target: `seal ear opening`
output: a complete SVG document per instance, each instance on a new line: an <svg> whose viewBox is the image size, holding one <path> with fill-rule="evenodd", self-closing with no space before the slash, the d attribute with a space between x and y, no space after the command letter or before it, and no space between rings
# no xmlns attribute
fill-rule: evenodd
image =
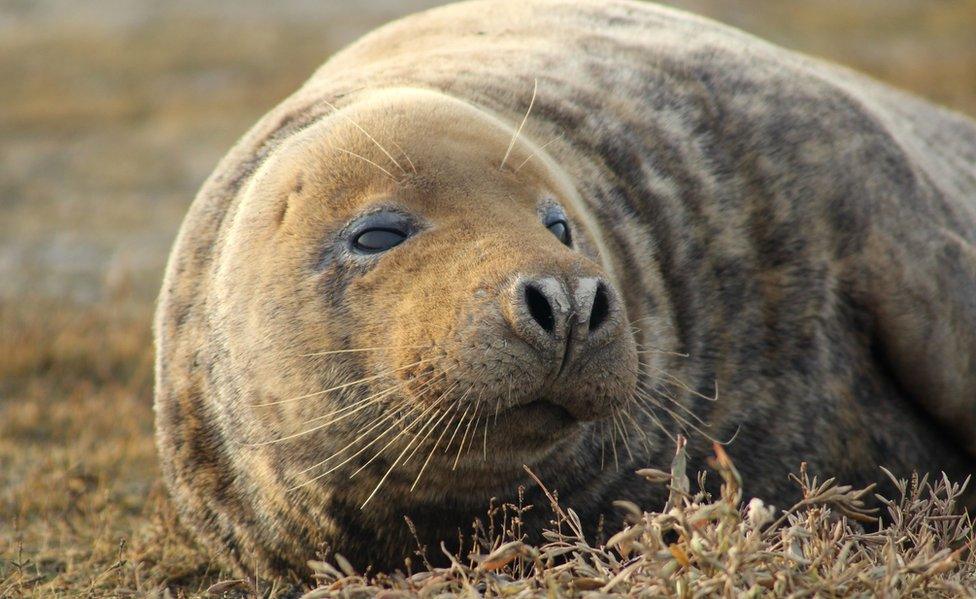
<svg viewBox="0 0 976 599"><path fill-rule="evenodd" d="M304 187L304 180L303 175L300 171L296 176L290 192L287 196L279 200L275 222L279 227L283 224L293 200L293 199L302 194Z"/></svg>

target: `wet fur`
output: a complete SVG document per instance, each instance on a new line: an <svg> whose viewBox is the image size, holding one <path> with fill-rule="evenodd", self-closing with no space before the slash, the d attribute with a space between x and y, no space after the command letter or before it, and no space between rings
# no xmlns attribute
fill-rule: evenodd
<svg viewBox="0 0 976 599"><path fill-rule="evenodd" d="M727 448L744 474L747 492L782 506L794 496L786 474L805 459L813 470L854 484L877 480L879 464L901 474L917 469L963 476L973 469L976 421L976 126L971 121L850 72L788 52L731 29L672 10L628 2L553 2L516 0L503 7L463 3L400 20L364 38L326 63L304 87L261 120L221 162L192 205L171 256L157 314L157 429L164 476L188 526L243 570L262 573L298 570L318 549L336 549L361 566L397 567L415 546L402 517L409 514L429 543L464 532L492 496L512 498L525 460L592 527L615 498L651 504L662 499L631 474L635 467L667 465L672 443L646 412L632 408L628 447L599 422L534 453L514 451L498 436L468 452L458 468L434 467L413 493L407 491L420 464L397 470L372 502L360 507L396 455L392 450L354 478L335 476L304 485L301 473L389 409L381 406L295 441L260 444L300 430L306 420L385 388L376 384L287 404L254 407L319 391L431 356L461 364L412 396L419 404L464 385L473 397L494 391L528 357L472 345L472 335L501 320L488 301L507 272L538 266L605 273L618 286L642 361L639 385L659 401L642 400L667 431L680 430L669 396L707 423L710 436L737 439ZM493 242L480 246L460 228L405 259L390 254L383 281L337 265L332 228L369 198L392 192L432 201L447 216L456 201L472 222L482 222ZM520 192L554 191L582 232L579 260L552 246L545 230L530 229L532 207ZM445 162L437 128L466 132L484 144L460 143ZM438 373L416 366L382 379L384 383L424 381ZM608 359L592 369L619 377L609 388L627 389L627 369ZM692 468L702 467L711 441L691 431ZM400 349L306 357L311 352L386 345ZM504 168L497 169L534 93L536 99ZM583 386L579 401L607 391ZM545 505L530 485L528 503Z"/></svg>

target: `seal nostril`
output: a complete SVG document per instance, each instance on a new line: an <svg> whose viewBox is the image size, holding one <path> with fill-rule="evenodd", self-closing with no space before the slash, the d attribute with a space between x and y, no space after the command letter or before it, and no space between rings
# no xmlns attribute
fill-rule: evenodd
<svg viewBox="0 0 976 599"><path fill-rule="evenodd" d="M607 291L604 284L600 283L597 287L592 306L588 325L590 333L599 328L605 321L609 314L609 300Z"/></svg>
<svg viewBox="0 0 976 599"><path fill-rule="evenodd" d="M524 291L526 304L530 314L535 321L548 333L554 333L555 320L552 308L546 296L538 289L530 285L526 285Z"/></svg>

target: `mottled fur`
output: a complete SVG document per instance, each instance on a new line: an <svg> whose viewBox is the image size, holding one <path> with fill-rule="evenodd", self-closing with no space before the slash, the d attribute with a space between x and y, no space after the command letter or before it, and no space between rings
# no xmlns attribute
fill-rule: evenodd
<svg viewBox="0 0 976 599"><path fill-rule="evenodd" d="M813 470L854 484L877 480L881 464L902 475L914 469L963 475L972 470L976 436L976 127L972 121L843 69L806 58L706 20L638 2L513 1L454 5L404 19L372 33L327 62L304 87L261 120L223 160L193 203L171 257L157 312L157 431L165 478L188 526L245 570L285 573L327 545L362 566L397 567L414 546L402 515L413 518L426 541L457 538L494 496L511 499L528 463L592 529L616 498L651 504L662 499L631 474L636 466L665 466L673 445L662 430L679 431L692 412L715 438L738 435L729 447L751 493L783 505L793 496L786 474L805 459ZM395 470L368 505L361 507L403 447L396 443L355 477L348 477L375 452L369 450L330 476L316 480L314 466L380 418L408 405L422 412L440 396L461 406L503 409L542 393L557 393L581 412L615 408L614 416L551 431L544 413L490 423L453 467L454 455L436 457L415 490L409 491L425 452ZM505 324L506 286L513 274L538 272L606 277L620 292L611 347L556 378L541 375L535 356L511 340ZM350 218L379 201L416 211L429 229L371 265L350 267L336 241ZM565 205L577 237L573 251L559 245L536 219L540 199ZM315 433L270 443L307 428L309 420L394 386L401 385L378 403ZM700 467L711 444L703 433L690 431L692 468ZM538 83L533 107L503 169L498 167ZM321 355L316 352L370 347L387 349ZM371 376L376 379L327 393L321 391ZM546 514L538 508L528 516L531 531ZM544 505L531 484L528 502ZM635 355L642 364L634 396Z"/></svg>

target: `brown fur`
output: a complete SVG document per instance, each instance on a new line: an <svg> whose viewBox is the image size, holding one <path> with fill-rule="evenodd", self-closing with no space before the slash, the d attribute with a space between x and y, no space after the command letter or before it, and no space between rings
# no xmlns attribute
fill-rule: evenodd
<svg viewBox="0 0 976 599"><path fill-rule="evenodd" d="M828 65L819 64L692 16L634 3L516 2L485 12L478 2L447 7L389 25L333 58L296 94L263 119L221 163L192 206L171 257L157 315L157 430L165 477L189 527L245 570L286 572L326 546L362 565L398 567L414 545L402 517L414 518L426 541L457 537L494 497L511 498L530 464L593 529L612 499L658 500L628 474L636 466L662 466L674 431L692 428L691 456L699 467L712 437L738 436L730 447L753 493L776 502L788 500L787 472L805 459L816 469L855 483L877 479L877 467L967 472L976 446L976 170L976 126L962 118ZM349 254L348 235L357 218L381 208L408 215L418 232L391 251L368 258ZM523 299L525 281L551 286L557 317L549 339L534 328ZM555 205L565 210L574 241L565 247L545 228L540 216ZM606 321L587 332L588 292L600 280L607 295ZM544 515L537 509L526 525L535 531Z"/></svg>

